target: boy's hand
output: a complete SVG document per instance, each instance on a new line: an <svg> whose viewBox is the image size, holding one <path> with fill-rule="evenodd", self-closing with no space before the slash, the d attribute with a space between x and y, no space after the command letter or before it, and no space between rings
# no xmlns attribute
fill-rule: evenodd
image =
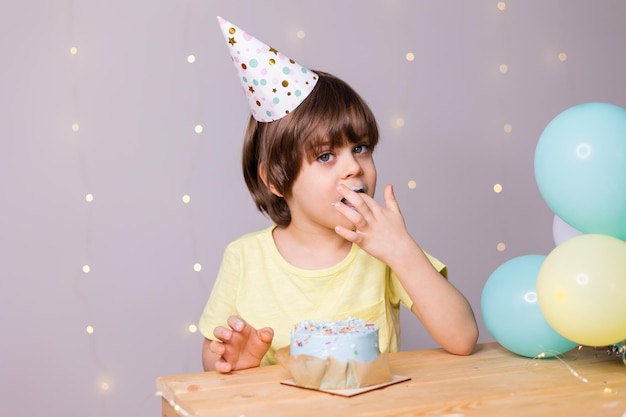
<svg viewBox="0 0 626 417"><path fill-rule="evenodd" d="M219 326L214 329L214 336L220 341L211 341L209 348L211 352L219 356L215 364L215 370L219 372L226 373L236 370L244 369L259 366L262 359L265 354L270 348L274 333L272 329L268 327L258 330L254 328L237 316L230 316L227 321L229 328Z"/></svg>
<svg viewBox="0 0 626 417"><path fill-rule="evenodd" d="M350 202L355 208L351 208L344 204L335 204L336 209L355 225L355 230L350 230L340 226L335 227L335 232L345 239L356 244L371 255L391 266L396 258L400 256L399 248L412 248L416 245L407 229L391 185L387 185L384 190L385 208L367 194L357 193L344 186L338 188L339 194Z"/></svg>

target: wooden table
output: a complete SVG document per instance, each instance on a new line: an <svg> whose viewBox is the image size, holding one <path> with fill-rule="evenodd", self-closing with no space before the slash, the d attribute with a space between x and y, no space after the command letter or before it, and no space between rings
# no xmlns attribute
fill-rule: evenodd
<svg viewBox="0 0 626 417"><path fill-rule="evenodd" d="M210 372L158 377L157 390L162 396L162 417L191 416L218 416L241 417L270 416L326 417L335 416L451 416L512 417L516 416L621 417L626 416L626 365L620 360L607 354L606 350L587 347L567 353L561 359L528 359L513 354L496 343L478 345L475 353L466 357L451 355L440 349L409 351L390 354L391 374L410 376L411 380L348 398L312 390L283 385L279 382L290 378L287 372L280 364L224 374Z"/></svg>

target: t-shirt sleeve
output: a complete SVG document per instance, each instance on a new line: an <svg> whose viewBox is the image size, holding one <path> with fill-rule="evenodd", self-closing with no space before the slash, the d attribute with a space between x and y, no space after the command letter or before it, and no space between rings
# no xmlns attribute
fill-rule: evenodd
<svg viewBox="0 0 626 417"><path fill-rule="evenodd" d="M391 270L390 287L390 300L392 303L397 305L400 301L410 310L414 302L410 298L401 284L398 278L395 273ZM429 254L425 252L425 254L430 262L436 270L440 272L441 275L447 279L448 278L446 265L436 258Z"/></svg>
<svg viewBox="0 0 626 417"><path fill-rule="evenodd" d="M240 258L230 244L226 249L212 290L199 321L199 330L206 338L215 339L213 332L216 326L227 326L227 318L231 315L236 314L236 297L240 276Z"/></svg>

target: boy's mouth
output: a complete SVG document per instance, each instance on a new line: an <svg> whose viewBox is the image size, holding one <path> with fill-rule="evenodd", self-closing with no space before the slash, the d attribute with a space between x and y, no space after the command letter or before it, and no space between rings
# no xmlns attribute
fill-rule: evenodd
<svg viewBox="0 0 626 417"><path fill-rule="evenodd" d="M362 186L355 187L351 187L352 190L358 193L366 193L367 189L367 187L366 185L362 185ZM342 198L340 201L344 204L353 209L355 209L355 208L346 198Z"/></svg>

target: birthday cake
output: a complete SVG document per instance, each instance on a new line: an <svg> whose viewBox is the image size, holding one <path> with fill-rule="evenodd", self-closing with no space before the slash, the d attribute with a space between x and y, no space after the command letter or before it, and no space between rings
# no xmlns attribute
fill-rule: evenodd
<svg viewBox="0 0 626 417"><path fill-rule="evenodd" d="M378 324L368 323L361 319L348 318L347 320L343 320L331 322L319 321L303 321L295 325L291 332L290 355L309 355L322 359L326 359L331 356L338 360L346 362L353 360L361 362L368 362L377 358L380 354L378 340Z"/></svg>

